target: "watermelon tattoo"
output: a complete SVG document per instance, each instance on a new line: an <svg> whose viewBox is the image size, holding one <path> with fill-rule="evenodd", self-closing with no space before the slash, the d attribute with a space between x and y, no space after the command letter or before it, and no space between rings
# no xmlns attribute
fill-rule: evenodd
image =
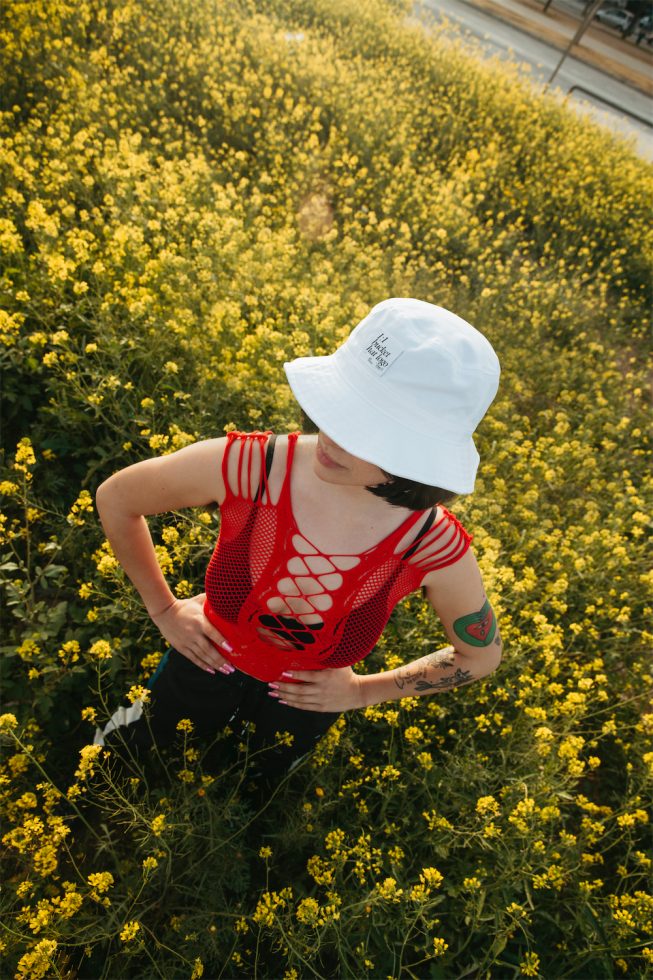
<svg viewBox="0 0 653 980"><path fill-rule="evenodd" d="M496 616L487 598L485 603L479 612L470 614L456 620L453 625L454 632L463 641L471 646L484 647L490 645L494 637L497 627Z"/></svg>

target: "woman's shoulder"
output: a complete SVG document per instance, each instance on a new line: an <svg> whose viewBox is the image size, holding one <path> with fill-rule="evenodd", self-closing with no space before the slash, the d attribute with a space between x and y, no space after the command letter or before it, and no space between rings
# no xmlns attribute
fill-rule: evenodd
<svg viewBox="0 0 653 980"><path fill-rule="evenodd" d="M300 432L278 433L268 429L249 431L233 430L228 433L223 466L224 481L228 497L240 497L252 500L265 500L266 496L261 489L262 483L270 485L270 498L276 501L293 455L302 437Z"/></svg>
<svg viewBox="0 0 653 980"><path fill-rule="evenodd" d="M457 517L443 505L437 505L433 512L434 518L430 521L430 525L421 536L417 545L412 551L410 562L419 569L425 577L435 574L439 574L460 564L470 552L472 537ZM426 584L423 579L422 584Z"/></svg>

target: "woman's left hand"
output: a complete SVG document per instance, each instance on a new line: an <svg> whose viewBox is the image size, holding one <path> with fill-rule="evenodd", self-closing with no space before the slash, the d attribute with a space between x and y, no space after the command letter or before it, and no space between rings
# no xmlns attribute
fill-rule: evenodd
<svg viewBox="0 0 653 980"><path fill-rule="evenodd" d="M278 698L280 702L296 708L318 712L339 712L362 707L363 703L360 677L349 667L311 671L303 671L295 670L282 674L278 681L269 683L270 695Z"/></svg>

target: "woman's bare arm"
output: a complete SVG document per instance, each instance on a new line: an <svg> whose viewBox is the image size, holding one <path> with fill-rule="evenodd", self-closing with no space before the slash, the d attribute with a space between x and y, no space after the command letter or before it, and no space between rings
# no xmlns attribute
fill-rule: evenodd
<svg viewBox="0 0 653 980"><path fill-rule="evenodd" d="M225 664L210 641L221 643L225 640L204 617L197 597L191 600L178 600L172 592L158 564L145 516L191 507L222 503L226 494L222 476L222 463L226 442L225 437L196 443L174 453L135 464L117 472L98 487L96 504L104 530L115 555L140 595L149 614L170 644L207 670Z"/></svg>
<svg viewBox="0 0 653 980"><path fill-rule="evenodd" d="M500 665L502 651L502 642L495 614L486 595L478 565L472 551L468 550L464 556L453 565L430 573L423 581L427 597L441 621L451 645L390 671L361 677L365 704L442 691L465 685L488 675Z"/></svg>

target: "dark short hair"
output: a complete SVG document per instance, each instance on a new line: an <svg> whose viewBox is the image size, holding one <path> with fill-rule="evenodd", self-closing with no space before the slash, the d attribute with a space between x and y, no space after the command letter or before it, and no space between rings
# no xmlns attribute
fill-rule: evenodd
<svg viewBox="0 0 653 980"><path fill-rule="evenodd" d="M445 489L423 484L406 478L398 477L381 470L390 482L366 487L368 491L394 505L408 508L412 510L425 510L439 504L446 505L452 501L457 495L456 493Z"/></svg>
<svg viewBox="0 0 653 980"><path fill-rule="evenodd" d="M386 500L389 504L414 510L425 510L438 504L448 505L457 495L455 492L437 487L427 485L402 477L397 477L382 470L389 482L366 487L367 490L376 496ZM318 433L320 429L302 409L302 428L308 433Z"/></svg>

